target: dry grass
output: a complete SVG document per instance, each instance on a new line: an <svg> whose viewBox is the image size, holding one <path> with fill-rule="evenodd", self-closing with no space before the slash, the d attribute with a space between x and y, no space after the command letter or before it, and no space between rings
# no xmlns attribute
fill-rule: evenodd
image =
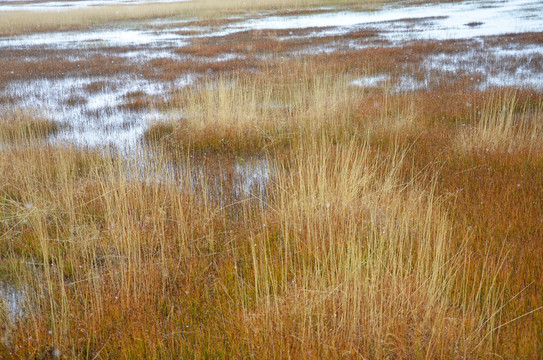
<svg viewBox="0 0 543 360"><path fill-rule="evenodd" d="M403 184L398 177L402 161L402 153L373 157L367 145L346 144L337 146L316 141L307 143L294 153L288 168L279 166L275 185L278 193L272 202L273 222L264 223L263 235L256 236L253 254L256 290L261 305L248 316L252 318L251 339L272 354L270 358L303 357L365 357L381 358L392 356L408 358L419 357L451 357L472 355L476 352L485 353L479 345L490 346L492 337L480 341L488 333L492 333L491 309L477 309L474 304L480 301L497 308L500 298L491 293L484 296L459 289L472 288L462 277L462 268L467 260L461 252L451 252L450 225L431 188L419 188L415 183ZM271 235L275 242L268 242Z"/></svg>
<svg viewBox="0 0 543 360"><path fill-rule="evenodd" d="M525 356L538 353L537 335L541 303L538 299L541 261L528 255L540 254L541 204L533 194L543 192L539 151L516 151L501 159L491 154L481 156L477 149L466 150L455 138L465 127L438 127L422 105L427 96L366 93L349 85L346 76L322 76L303 66L285 73L259 75L209 79L179 94L170 104L187 115L182 140L191 139L175 157L158 149L131 160L63 147L32 146L33 138L18 138L14 147L2 149L0 199L2 264L0 274L24 293L24 313L16 318L3 306L0 353L4 357L131 357L172 358L184 356L283 358L487 357L490 353ZM254 128L280 133L286 126L266 127L281 114L294 123L299 133L289 142L266 152L271 179L260 193L239 192L241 179L233 175L238 162L209 156L205 159L193 156L196 150L214 151L208 144L225 135L241 139L230 150L237 154L251 152L243 140L261 136ZM181 136L178 122L150 128L154 138ZM474 106L499 115L502 104L474 94ZM465 109L452 109L450 117L470 116ZM527 107L517 104L518 116L529 115ZM218 129L208 135L198 129ZM501 134L501 127L486 129Z"/></svg>
<svg viewBox="0 0 543 360"><path fill-rule="evenodd" d="M535 108L519 108L517 95L513 92L505 92L493 96L475 115L478 120L470 127L459 134L459 146L469 151L477 150L510 153L523 150L528 151L541 150L543 135L543 120L542 104L538 104Z"/></svg>
<svg viewBox="0 0 543 360"><path fill-rule="evenodd" d="M478 356L492 350L502 300L501 285L492 282L493 273L483 269L474 270L472 279L462 271L471 264L464 248L455 250L451 241L450 219L432 188L420 187L416 180L404 184L400 177L403 153L377 154L356 139L335 145L322 136L305 142L286 157L272 159L273 181L269 184L265 202L246 199L224 205L215 195L213 179L192 176L194 167L187 156L171 169L160 152L150 159L124 160L66 148L36 147L3 151L0 168L6 169L2 188L2 272L24 290L25 310L23 317L5 327L0 352L6 357L46 357L56 353L68 357L175 357L191 354L195 356L274 358L299 357L433 357ZM232 184L220 184L221 192L229 192Z"/></svg>
<svg viewBox="0 0 543 360"><path fill-rule="evenodd" d="M0 140L9 143L15 143L22 140L31 139L35 140L45 138L60 131L63 126L60 124L42 115L32 112L14 109L10 110L6 110L0 117Z"/></svg>
<svg viewBox="0 0 543 360"><path fill-rule="evenodd" d="M283 147L299 140L310 138L326 129L328 136L341 137L351 119L354 107L364 90L348 86L349 77L336 74L332 77L328 74L314 75L309 70L309 66L302 65L297 69L293 68L276 71L267 71L256 76L243 74L221 77L181 89L169 102L169 106L182 116L178 121L173 115L169 125L160 123L153 126L147 131L147 138L151 140L160 140L172 148L178 147L211 152L225 152L244 153L261 152L265 149Z"/></svg>

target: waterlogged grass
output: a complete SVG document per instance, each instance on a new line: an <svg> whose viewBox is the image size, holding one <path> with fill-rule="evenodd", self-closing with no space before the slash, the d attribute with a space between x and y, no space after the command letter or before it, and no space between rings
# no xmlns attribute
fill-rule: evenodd
<svg viewBox="0 0 543 360"><path fill-rule="evenodd" d="M17 268L15 279L27 289L25 315L3 331L11 340L0 347L3 356L44 356L54 351L69 357L132 357L175 357L185 354L236 357L374 356L383 357L392 352L403 356L481 354L492 349L493 314L499 313L503 299L499 292L479 292L475 289L495 275L480 269L476 281L462 276L462 269L467 266L465 250L452 247L449 215L431 187L402 183L400 175L404 153L374 154L368 144L354 140L334 145L322 137L305 142L289 154L269 160L275 171L267 189L266 202L243 199L225 206L213 195L213 186L195 182L186 169L192 167L190 157L179 160L181 178L174 178L173 172L164 170L165 158L159 154L140 171L156 174L145 181L139 180L131 164L121 159L69 149L47 147L4 151L1 162L2 168L15 165L15 171L6 174L1 190L3 267Z"/></svg>

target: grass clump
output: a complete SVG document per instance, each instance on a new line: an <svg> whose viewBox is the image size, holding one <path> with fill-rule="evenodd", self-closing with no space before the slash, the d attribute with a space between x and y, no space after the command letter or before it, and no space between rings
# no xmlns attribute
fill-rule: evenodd
<svg viewBox="0 0 543 360"><path fill-rule="evenodd" d="M367 145L352 143L338 145L319 141L305 144L294 154L288 166L280 165L272 187L271 216L265 220L263 229L251 238L257 308L247 315L251 322L250 337L261 348L271 352L271 358L310 357L384 358L390 356L407 357L440 357L473 356L492 349L496 316L501 300L499 289L486 288L489 292L476 292L477 282L488 281L489 274L483 273L472 279L465 278L462 272L468 261L462 247L455 248L451 239L451 224L447 213L431 187L421 187L416 181L406 184L401 181L402 152L376 157Z"/></svg>
<svg viewBox="0 0 543 360"><path fill-rule="evenodd" d="M541 141L543 133L543 116L541 104L534 106L523 105L514 91L506 91L492 95L476 115L476 124L461 132L458 138L459 147L469 151L473 150L490 152L512 153L518 151L532 151L541 150Z"/></svg>
<svg viewBox="0 0 543 360"><path fill-rule="evenodd" d="M477 91L465 82L407 93L385 88L364 89L353 85L370 57L378 74L404 60L406 48L385 48L379 57L371 47L362 58L359 51L321 55L309 61L275 59L258 68L238 58L243 70L196 78L194 83L155 103L139 90L125 95L126 106L134 109L154 105L165 113L170 120L152 125L145 134L146 144L133 152L111 155L106 148L97 150L50 146L39 140L55 131L18 125L0 148L0 325L0 358L259 358L487 358L495 355L510 358L538 358L541 351L543 248L543 162L540 150L541 94L534 93ZM22 311L16 315L6 304L5 282L22 294ZM94 82L89 90L97 91L104 83ZM429 52L437 44L417 45ZM180 70L174 66L168 76L177 77ZM13 121L6 115L4 134ZM182 65L194 72L191 62Z"/></svg>
<svg viewBox="0 0 543 360"><path fill-rule="evenodd" d="M359 89L347 87L348 76L313 75L308 73L307 69L300 68L298 73L268 72L255 76L239 74L231 77L220 77L216 79L209 79L175 93L169 104L169 108L182 115L177 119L173 118L167 123L156 123L144 135L149 140L160 141L169 148L179 148L205 152L222 152L242 154L261 153L265 150L283 148L312 137L326 129L330 136L341 137L346 130L345 124L351 121L354 107L362 93Z"/></svg>
<svg viewBox="0 0 543 360"><path fill-rule="evenodd" d="M42 145L25 137L0 150L0 275L24 293L24 312L15 318L6 306L0 309L0 319L9 319L1 329L0 357L46 357L58 352L66 357L147 358L210 357L229 358L389 358L479 358L495 352L508 356L537 354L541 303L539 283L542 223L540 194L543 190L539 152L459 151L459 136L476 136L451 120L466 117L465 93L442 113L451 115L439 124L425 96L369 92L350 85L353 75L321 73L303 64L285 69L273 69L261 74L239 74L206 79L178 92L169 101L171 122L153 125L145 135L152 146L127 158L96 151ZM484 110L485 122L475 119L471 129L491 130L506 139L530 139L528 128L516 128L516 119L530 123L537 112L515 102L514 111L502 113L503 105L476 93L473 108ZM498 124L511 115L511 132ZM231 143L214 145L226 135Z"/></svg>
<svg viewBox="0 0 543 360"><path fill-rule="evenodd" d="M0 118L0 140L9 143L14 143L25 139L29 140L36 139L44 139L60 131L62 127L59 123L38 114L21 110L11 110L4 113Z"/></svg>

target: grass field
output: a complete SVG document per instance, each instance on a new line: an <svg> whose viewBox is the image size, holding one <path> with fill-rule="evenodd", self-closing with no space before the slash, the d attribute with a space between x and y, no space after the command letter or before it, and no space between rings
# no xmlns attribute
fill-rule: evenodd
<svg viewBox="0 0 543 360"><path fill-rule="evenodd" d="M412 91L397 91L386 81L370 88L353 85L362 76L377 76L385 71L396 80L395 65L420 71L421 54L435 52L435 43L418 43L400 48L376 48L280 59L244 61L206 73L193 82L168 93L161 101L136 92L127 97L129 106L156 110L165 116L150 125L141 137L140 151L128 154L107 147L87 148L47 140L65 127L44 113L15 108L0 115L0 358L168 359L189 358L428 358L539 358L543 356L543 93L531 89L474 87L477 78L440 76L435 87ZM122 20L183 12L206 19L223 10L217 1L158 6L156 14L135 6ZM272 7L281 11L326 4L320 1L280 2L259 1L250 12ZM278 41L266 35L242 34L224 43L254 40L255 48L276 49ZM51 19L51 28L74 27L86 15L92 24L95 9L84 15L66 10L67 22ZM150 63L172 78L189 70L166 60L154 60ZM211 55L220 45L202 38L184 50ZM115 78L119 69L102 58L103 74ZM446 52L464 48L462 42L439 47ZM228 11L236 12L240 3L228 3ZM27 78L38 76L29 68Z"/></svg>

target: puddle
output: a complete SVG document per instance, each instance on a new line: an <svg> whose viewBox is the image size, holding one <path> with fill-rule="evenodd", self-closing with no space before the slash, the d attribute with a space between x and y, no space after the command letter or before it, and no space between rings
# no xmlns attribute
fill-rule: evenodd
<svg viewBox="0 0 543 360"><path fill-rule="evenodd" d="M208 157L195 159L191 156L190 166L185 168L184 161L166 160L164 156L155 154L152 146L142 145L138 151L133 151L127 154L123 154L123 160L127 178L136 179L145 183L157 182L178 186L182 189L188 186L193 188L199 194L204 187L206 195L225 206L229 206L240 201L251 200L263 200L266 196L266 187L272 176L271 164L265 157L255 156L240 158L230 156L212 155Z"/></svg>
<svg viewBox="0 0 543 360"><path fill-rule="evenodd" d="M381 87L383 86L390 80L390 76L386 74L378 74L380 75L366 76L351 82L351 84L356 86L372 88L373 87Z"/></svg>
<svg viewBox="0 0 543 360"><path fill-rule="evenodd" d="M7 311L8 318L12 323L18 318L22 317L24 313L25 294L24 290L19 289L5 282L0 281L0 301L2 305Z"/></svg>
<svg viewBox="0 0 543 360"><path fill-rule="evenodd" d="M428 86L428 80L418 80L413 77L406 75L402 75L397 79L393 79L389 74L376 74L378 75L366 76L350 82L351 85L367 88L385 88L392 92L400 93L401 92L408 92L426 89Z"/></svg>
<svg viewBox="0 0 543 360"><path fill-rule="evenodd" d="M237 194L247 196L263 197L264 190L271 177L271 171L269 161L262 158L254 158L236 162L234 169L236 176L239 180L237 190Z"/></svg>
<svg viewBox="0 0 543 360"><path fill-rule="evenodd" d="M484 89L509 86L539 90L543 91L543 75L541 71L543 62L543 45L531 45L520 48L516 45L509 47L498 46L494 47L485 46L483 41L478 47L471 50L452 54L436 54L428 56L422 65L429 74L433 70L455 74L461 73L470 74L481 78L479 88Z"/></svg>
<svg viewBox="0 0 543 360"><path fill-rule="evenodd" d="M256 30L272 30L326 28L322 31L313 31L309 37L340 35L369 28L379 33L378 41L386 40L397 43L416 40L470 39L478 37L514 33L536 32L543 31L543 2L534 0L520 0L500 1L491 1L473 1L401 7L394 8L389 6L377 11L359 12L329 12L297 16L269 16L235 22L221 26L197 27L183 27L178 20L170 20L170 27L161 30L113 29L105 29L98 31L74 32L59 32L40 34L33 34L0 39L0 47L21 47L42 46L60 48L110 47L115 46L152 45L158 47L167 45L176 46L184 46L192 39L204 36L211 37L221 37L245 31ZM167 25L169 21L163 20L161 25ZM193 34L179 34L184 31Z"/></svg>
<svg viewBox="0 0 543 360"><path fill-rule="evenodd" d="M121 53L117 56L128 59L135 63L147 62L152 60L159 59L171 59L179 61L184 59L181 56L169 50L161 50L153 51L143 49L139 50L128 51Z"/></svg>
<svg viewBox="0 0 543 360"><path fill-rule="evenodd" d="M192 172L193 184L197 187L201 184L205 184L208 196L218 201L224 206L230 206L239 202L248 200L253 201L265 200L266 196L266 186L270 180L271 176L271 169L270 164L265 158L255 157L247 157L249 158L228 159L224 158L214 159L208 163L204 162L200 163L194 163L191 170Z"/></svg>
<svg viewBox="0 0 543 360"><path fill-rule="evenodd" d="M395 86L392 91L395 92L408 92L420 90L427 89L430 79L419 80L411 76L406 75L402 75Z"/></svg>
<svg viewBox="0 0 543 360"><path fill-rule="evenodd" d="M487 77L486 81L481 84L479 88L483 90L494 87L506 87L511 86L521 88L543 91L543 74L541 73L534 74L530 69L520 69L514 74L501 73L499 74L492 74Z"/></svg>
<svg viewBox="0 0 543 360"><path fill-rule="evenodd" d="M151 46L155 48L170 46L182 47L188 44L189 36L175 33L175 29L171 31L143 30L133 29L128 28L126 29L105 29L93 31L76 32L78 31L41 33L37 33L12 37L8 37L0 38L0 48L22 48L37 47L67 50L90 49L95 49L116 47L139 46Z"/></svg>

